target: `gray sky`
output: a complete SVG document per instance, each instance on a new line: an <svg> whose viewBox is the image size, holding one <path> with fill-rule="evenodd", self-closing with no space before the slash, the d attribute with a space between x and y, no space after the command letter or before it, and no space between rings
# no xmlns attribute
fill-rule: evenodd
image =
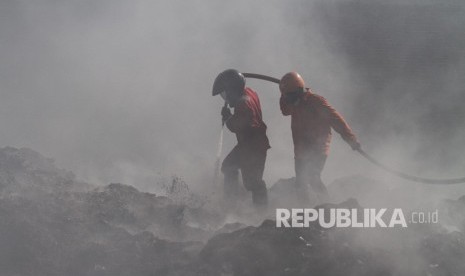
<svg viewBox="0 0 465 276"><path fill-rule="evenodd" d="M175 174L198 186L211 177L220 128L221 99L210 96L212 83L217 73L229 68L279 77L291 70L298 70L313 90L324 96L345 116L366 149L394 167L426 176L457 176L463 173L465 133L464 123L465 73L465 5L459 1L288 1L121 1L57 1L1 1L0 6L0 96L0 146L29 147L55 159L58 166L73 170L80 178L98 183L123 182L148 189L157 177ZM265 176L269 185L280 177L290 177L293 173L293 152L289 119L281 116L278 106L279 91L274 84L252 80L247 83L260 94L271 145ZM373 167L350 150L335 134L331 154L324 176L327 183L338 177L354 173L373 174ZM234 144L234 136L227 132L224 150L226 154Z"/></svg>

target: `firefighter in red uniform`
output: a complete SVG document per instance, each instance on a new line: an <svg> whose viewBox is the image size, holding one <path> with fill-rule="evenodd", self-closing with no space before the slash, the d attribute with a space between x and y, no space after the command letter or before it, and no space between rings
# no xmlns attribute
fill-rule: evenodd
<svg viewBox="0 0 465 276"><path fill-rule="evenodd" d="M327 190L321 179L321 173L324 167L327 157L331 140L331 128L338 132L347 143L355 150L360 149L360 144L349 126L338 112L323 97L313 93L309 88L305 88L305 83L301 76L295 72L291 72L284 75L280 81L279 87L281 92L280 105L283 116L291 115L291 128L294 145L296 184L299 197L303 200L308 202L309 198L308 187L309 184L319 197L319 201L325 201L329 198Z"/></svg>
<svg viewBox="0 0 465 276"><path fill-rule="evenodd" d="M229 106L234 109L234 115L226 105L221 112L223 121L231 132L235 133L237 138L238 143L223 161L221 169L224 175L224 189L225 199L231 202L236 200L239 190L238 178L240 169L242 176L243 184L247 190L252 192L252 197L254 205L258 207L262 207L267 205L267 191L265 182L263 180L263 175L267 151L270 147L266 132L267 126L263 123L260 102L257 93L250 88L245 86L245 79L243 75L234 69L229 69L219 74L215 80L213 87L213 95L221 94Z"/></svg>

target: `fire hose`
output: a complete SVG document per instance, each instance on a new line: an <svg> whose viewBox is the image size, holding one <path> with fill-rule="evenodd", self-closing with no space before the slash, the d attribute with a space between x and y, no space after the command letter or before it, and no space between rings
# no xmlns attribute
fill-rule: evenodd
<svg viewBox="0 0 465 276"><path fill-rule="evenodd" d="M356 150L365 158L370 162L380 168L396 176L410 181L427 184L434 184L441 185L456 184L465 183L465 177L446 179L439 179L425 178L412 175L401 172L390 168L375 159L360 148ZM259 79L279 84L280 80L276 78L264 75L252 73L241 73L247 78L252 78Z"/></svg>
<svg viewBox="0 0 465 276"><path fill-rule="evenodd" d="M219 138L217 151L216 156L215 166L213 179L213 183L218 183L220 169L221 157L223 145L224 129L225 122L223 120L222 125L222 127L220 132L220 136ZM227 105L226 101L224 104L224 107L228 106Z"/></svg>

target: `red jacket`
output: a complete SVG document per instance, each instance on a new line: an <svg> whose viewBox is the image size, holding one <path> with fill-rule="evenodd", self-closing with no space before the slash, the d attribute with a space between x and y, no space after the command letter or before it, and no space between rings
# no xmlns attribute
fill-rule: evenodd
<svg viewBox="0 0 465 276"><path fill-rule="evenodd" d="M331 140L331 127L340 134L344 140L350 144L358 143L356 138L349 126L342 117L327 101L324 97L311 93L308 88L295 105L289 104L281 96L280 105L283 116L291 115L291 126L294 145L295 158L305 158L313 154L318 154L327 155L329 152L329 148Z"/></svg>
<svg viewBox="0 0 465 276"><path fill-rule="evenodd" d="M246 147L251 146L251 148L255 148L265 150L270 148L269 141L266 135L267 125L263 122L260 102L257 93L250 88L246 87L244 90L244 94L235 107L233 116L225 122L230 131L236 134L239 146Z"/></svg>

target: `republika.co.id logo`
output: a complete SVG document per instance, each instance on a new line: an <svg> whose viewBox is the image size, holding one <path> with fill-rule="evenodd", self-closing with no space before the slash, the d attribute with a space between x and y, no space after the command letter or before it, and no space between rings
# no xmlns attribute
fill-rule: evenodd
<svg viewBox="0 0 465 276"><path fill-rule="evenodd" d="M371 208L360 209L332 208L327 209L323 208L318 209L308 208L302 209L296 208L292 209L278 208L276 211L276 227L295 228L309 227L311 223L316 222L323 228L341 227L342 228L352 227L357 228L374 228L378 227L385 228L408 227L408 223L413 224L422 224L439 223L438 210L422 212L410 212L410 218L407 220L403 210L400 208L396 208L389 210L386 208L377 209Z"/></svg>

